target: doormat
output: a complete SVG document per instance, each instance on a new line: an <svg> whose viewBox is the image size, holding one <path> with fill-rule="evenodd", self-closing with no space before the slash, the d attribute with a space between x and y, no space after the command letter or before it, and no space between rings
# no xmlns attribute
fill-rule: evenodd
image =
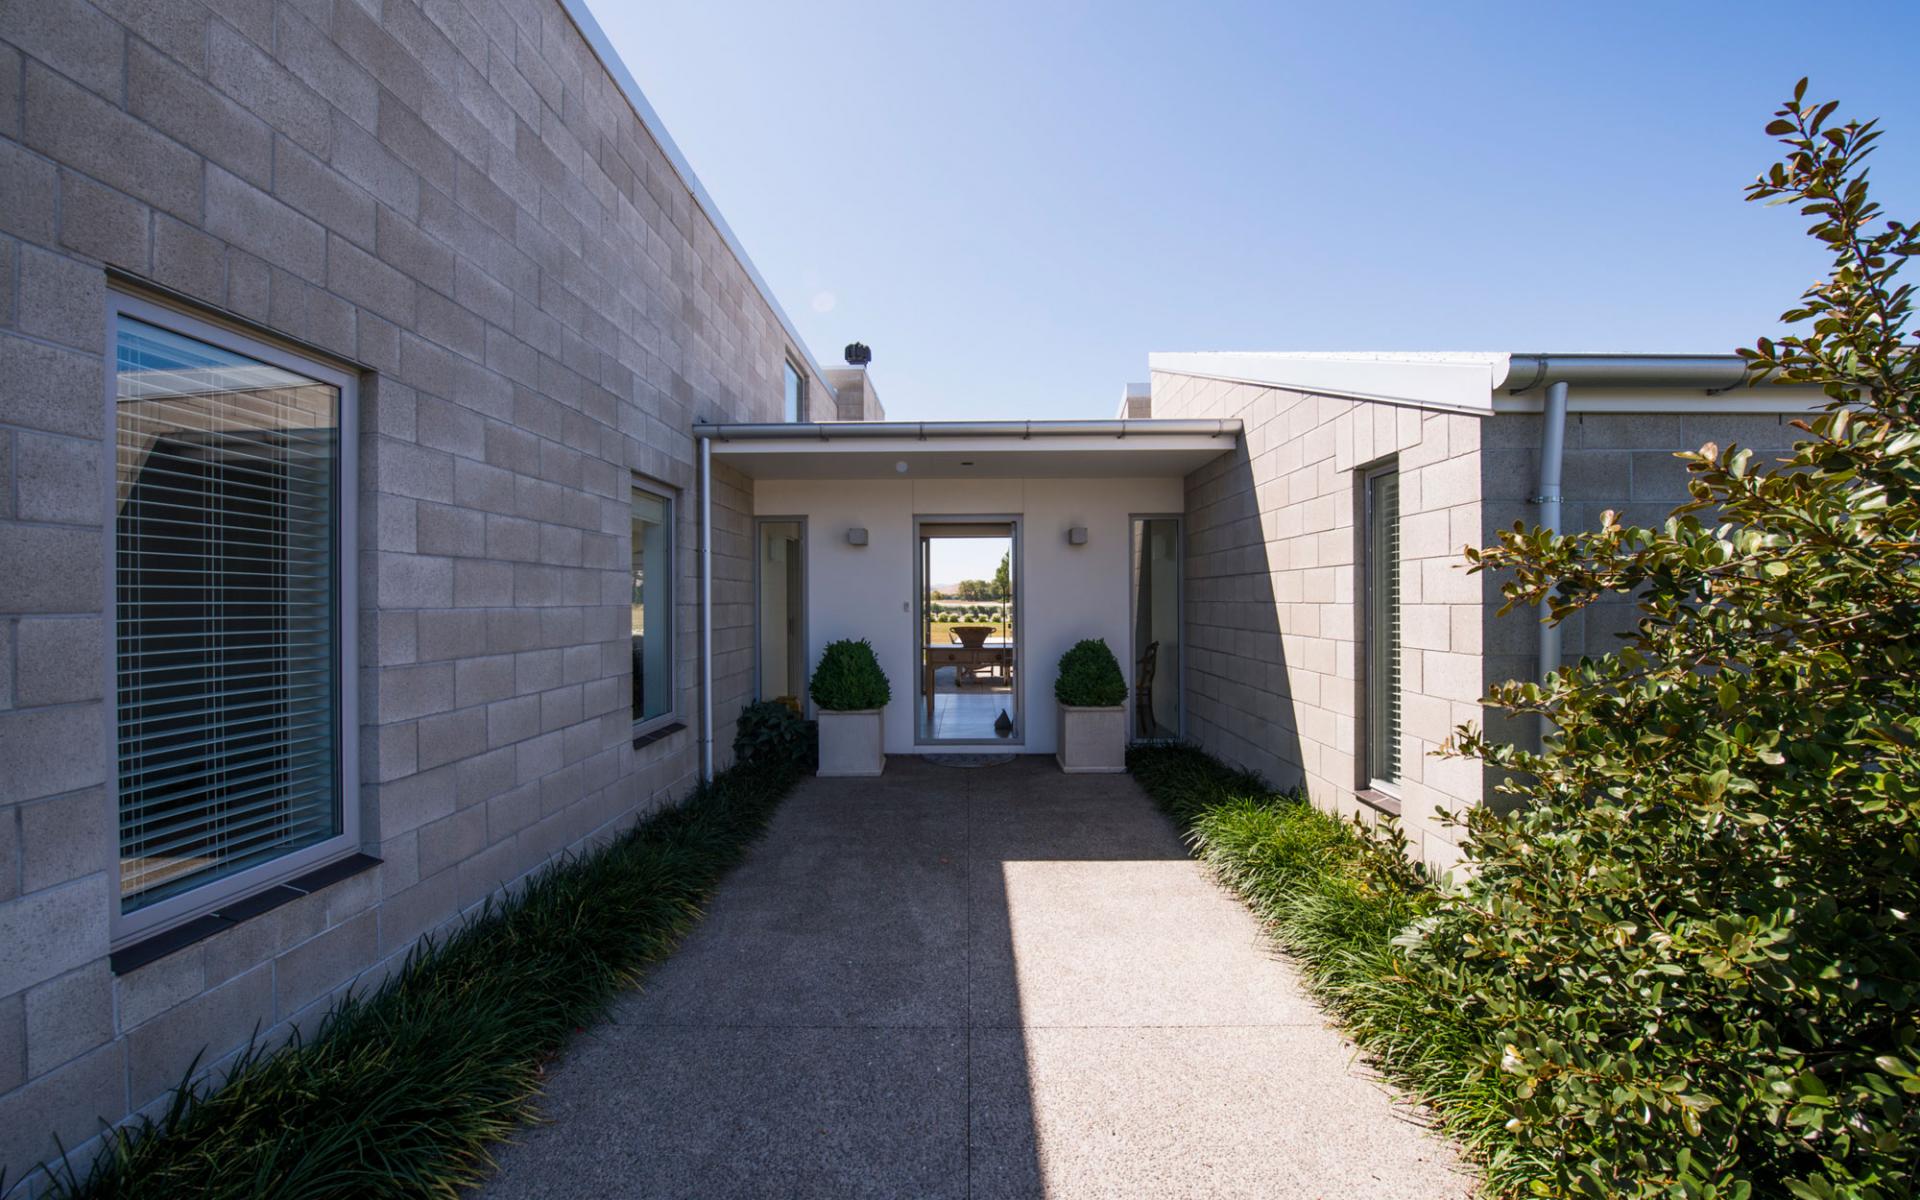
<svg viewBox="0 0 1920 1200"><path fill-rule="evenodd" d="M1009 753L951 753L949 754L924 754L920 756L924 761L937 766L964 768L978 768L1002 766L1012 762L1015 756Z"/></svg>

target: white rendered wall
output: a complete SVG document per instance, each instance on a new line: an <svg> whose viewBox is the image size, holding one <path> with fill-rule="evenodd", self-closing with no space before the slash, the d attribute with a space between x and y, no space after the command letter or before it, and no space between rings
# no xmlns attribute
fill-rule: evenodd
<svg viewBox="0 0 1920 1200"><path fill-rule="evenodd" d="M914 609L916 517L951 515L1014 516L1021 518L1021 559L1018 567L1021 729L1009 748L1034 754L1055 750L1054 674L1059 657L1079 638L1100 637L1114 650L1131 682L1130 519L1133 514L1177 514L1185 509L1183 479L1056 479L757 481L754 508L761 514L808 517L808 669L831 640L863 637L871 641L892 685L893 698L885 714L885 750L892 754L916 753L914 706L925 702L919 691L918 632ZM1066 531L1075 525L1088 528L1086 545L1069 546ZM869 545L848 546L847 529L867 528Z"/></svg>

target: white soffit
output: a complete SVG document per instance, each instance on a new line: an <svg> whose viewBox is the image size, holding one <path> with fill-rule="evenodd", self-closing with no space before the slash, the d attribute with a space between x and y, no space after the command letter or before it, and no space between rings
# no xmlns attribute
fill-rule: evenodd
<svg viewBox="0 0 1920 1200"><path fill-rule="evenodd" d="M1389 354L1355 353L1200 352L1149 354L1149 370L1240 382L1317 394L1403 405L1477 413L1492 413L1494 383L1507 377L1509 355L1504 353Z"/></svg>
<svg viewBox="0 0 1920 1200"><path fill-rule="evenodd" d="M756 479L796 479L1139 478L1183 477L1236 446L1237 438L1186 434L1131 434L1123 439L1106 436L1033 438L1003 437L920 439L907 437L832 441L805 437L712 442L713 459Z"/></svg>

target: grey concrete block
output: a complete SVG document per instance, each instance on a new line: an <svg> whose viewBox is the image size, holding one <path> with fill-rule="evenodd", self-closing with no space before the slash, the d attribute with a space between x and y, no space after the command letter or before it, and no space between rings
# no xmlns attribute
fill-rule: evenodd
<svg viewBox="0 0 1920 1200"><path fill-rule="evenodd" d="M81 968L28 989L25 1000L28 1076L39 1077L106 1043L114 1036L112 1006L112 982L106 959L99 959Z"/></svg>
<svg viewBox="0 0 1920 1200"><path fill-rule="evenodd" d="M20 806L22 891L32 892L117 868L113 853L118 842L116 823L103 788L92 788Z"/></svg>
<svg viewBox="0 0 1920 1200"><path fill-rule="evenodd" d="M147 0L98 0L95 6L126 27L129 32L197 73L204 73L207 11L199 6L182 6L152 3Z"/></svg>
<svg viewBox="0 0 1920 1200"><path fill-rule="evenodd" d="M369 193L334 169L282 136L276 148L273 187L275 196L336 234L365 247L374 246L377 204Z"/></svg>
<svg viewBox="0 0 1920 1200"><path fill-rule="evenodd" d="M451 709L453 705L453 667L446 662L411 666L386 668L380 672L377 691L379 719L384 722L408 720Z"/></svg>
<svg viewBox="0 0 1920 1200"><path fill-rule="evenodd" d="M99 701L46 708L21 709L0 713L0 760L9 763L9 770L0 773L0 802L30 800L99 785L106 778L104 707Z"/></svg>
<svg viewBox="0 0 1920 1200"><path fill-rule="evenodd" d="M102 465L98 441L23 432L15 440L15 477L17 484L17 514L21 519L52 523L87 524L100 522L103 491L100 476Z"/></svg>
<svg viewBox="0 0 1920 1200"><path fill-rule="evenodd" d="M162 55L136 40L130 44L127 64L128 106L131 113L257 187L268 188L274 173L273 133L266 123L238 103L208 85L195 72Z"/></svg>
<svg viewBox="0 0 1920 1200"><path fill-rule="evenodd" d="M523 696L492 703L488 710L489 747L499 747L511 745L534 735L539 731L539 702L537 696Z"/></svg>
<svg viewBox="0 0 1920 1200"><path fill-rule="evenodd" d="M200 942L115 977L114 984L119 1025L122 1030L131 1029L180 1004L205 990L206 946Z"/></svg>
<svg viewBox="0 0 1920 1200"><path fill-rule="evenodd" d="M380 84L361 64L354 62L328 34L307 20L283 7L279 11L274 48L278 61L322 97L334 108L364 127L372 128L378 118Z"/></svg>
<svg viewBox="0 0 1920 1200"><path fill-rule="evenodd" d="M509 697L514 692L515 674L513 655L500 654L458 660L455 664L455 702L462 708L475 704L489 703Z"/></svg>
<svg viewBox="0 0 1920 1200"><path fill-rule="evenodd" d="M485 807L476 806L458 810L447 817L424 826L419 831L420 874L422 878L430 877L475 855L486 845L487 831Z"/></svg>
<svg viewBox="0 0 1920 1200"><path fill-rule="evenodd" d="M485 451L485 419L478 414L457 404L433 396L421 395L417 401L417 435L421 444L475 460L483 458ZM448 303L431 293L423 291L420 295L420 306L423 317L429 308Z"/></svg>
<svg viewBox="0 0 1920 1200"><path fill-rule="evenodd" d="M121 61L125 36L119 25L82 0L46 0L34 5L8 5L0 9L0 37L113 103L121 99Z"/></svg>
<svg viewBox="0 0 1920 1200"><path fill-rule="evenodd" d="M444 296L454 295L455 289L455 253L452 249L391 208L383 208L378 214L376 250L379 257L397 270ZM477 352L469 357L481 357Z"/></svg>
<svg viewBox="0 0 1920 1200"><path fill-rule="evenodd" d="M361 914L296 947L276 960L274 966L274 984L276 1013L283 1018L332 989L345 983L374 962L378 941L377 913L369 911Z"/></svg>
<svg viewBox="0 0 1920 1200"><path fill-rule="evenodd" d="M213 988L133 1029L126 1040L132 1103L140 1105L179 1084L198 1055L201 1069L243 1046L257 1033L265 1034L275 1022L274 965L263 964Z"/></svg>
<svg viewBox="0 0 1920 1200"><path fill-rule="evenodd" d="M514 582L512 565L476 559L456 559L454 572L455 604L462 607L505 607L514 603Z"/></svg>
<svg viewBox="0 0 1920 1200"><path fill-rule="evenodd" d="M329 161L334 169L367 191L383 204L410 218L418 214L422 205L418 174L379 143L374 134L342 115L335 118L335 146Z"/></svg>
<svg viewBox="0 0 1920 1200"><path fill-rule="evenodd" d="M115 1041L83 1058L0 1097L0 1165L7 1166L10 1179L19 1178L33 1166L58 1154L58 1145L79 1146L98 1133L102 1122L114 1120L127 1113L124 1044Z"/></svg>
<svg viewBox="0 0 1920 1200"><path fill-rule="evenodd" d="M26 68L25 139L28 145L58 162L185 219L198 219L201 207L200 157L156 130L31 61Z"/></svg>
<svg viewBox="0 0 1920 1200"><path fill-rule="evenodd" d="M275 61L255 43L220 22L213 22L210 31L207 75L210 82L246 110L317 155L326 156L332 146L332 119L327 101Z"/></svg>
<svg viewBox="0 0 1920 1200"><path fill-rule="evenodd" d="M423 503L419 507L417 522L417 538L419 550L423 553L477 558L485 552L484 514L452 506ZM449 590L447 603L451 603L451 575L449 571Z"/></svg>
<svg viewBox="0 0 1920 1200"><path fill-rule="evenodd" d="M96 617L68 617L60 618L25 618L18 623L15 640L17 664L14 677L15 703L21 706L46 705L101 698L105 687L106 668L103 621Z"/></svg>
<svg viewBox="0 0 1920 1200"><path fill-rule="evenodd" d="M0 1096L25 1083L27 1076L25 993L17 993L0 999Z"/></svg>
<svg viewBox="0 0 1920 1200"><path fill-rule="evenodd" d="M415 319L416 285L414 281L338 235L328 239L326 275L328 289L350 302L364 307L403 326L410 326Z"/></svg>
<svg viewBox="0 0 1920 1200"><path fill-rule="evenodd" d="M417 725L419 768L424 770L459 761L483 753L487 747L485 710L481 706L462 710L423 717Z"/></svg>
<svg viewBox="0 0 1920 1200"><path fill-rule="evenodd" d="M25 894L0 906L0 995L11 994L75 969L107 954L109 897L107 879L104 874Z"/></svg>
<svg viewBox="0 0 1920 1200"><path fill-rule="evenodd" d="M382 609L444 607L452 602L454 585L453 560L424 554L400 554L379 552L372 555L376 602Z"/></svg>
<svg viewBox="0 0 1920 1200"><path fill-rule="evenodd" d="M147 269L151 256L151 211L141 202L97 183L78 173L62 170L59 175L60 219L60 244L80 254L140 273Z"/></svg>
<svg viewBox="0 0 1920 1200"><path fill-rule="evenodd" d="M96 351L104 342L105 302L105 274L87 261L23 245L18 252L18 277L19 295L15 321L23 331L85 351Z"/></svg>
<svg viewBox="0 0 1920 1200"><path fill-rule="evenodd" d="M58 176L54 166L19 145L0 141L0 230L38 244L50 244L55 238Z"/></svg>
<svg viewBox="0 0 1920 1200"><path fill-rule="evenodd" d="M250 252L306 280L320 280L328 266L327 235L319 224L235 175L209 163L206 169L207 191L206 232Z"/></svg>

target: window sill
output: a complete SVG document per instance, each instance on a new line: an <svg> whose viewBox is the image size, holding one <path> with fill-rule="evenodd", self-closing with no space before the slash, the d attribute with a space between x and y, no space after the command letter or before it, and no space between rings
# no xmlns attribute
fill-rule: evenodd
<svg viewBox="0 0 1920 1200"><path fill-rule="evenodd" d="M1402 803L1399 797L1378 789L1361 789L1356 794L1356 799L1379 812L1397 818L1402 814Z"/></svg>
<svg viewBox="0 0 1920 1200"><path fill-rule="evenodd" d="M290 902L378 866L382 860L363 853L356 853L244 898L238 899L208 914L144 937L109 954L110 970L116 975L128 973Z"/></svg>
<svg viewBox="0 0 1920 1200"><path fill-rule="evenodd" d="M650 726L635 732L632 739L632 748L637 749L664 739L673 734L688 728L685 722L676 718L663 725Z"/></svg>

